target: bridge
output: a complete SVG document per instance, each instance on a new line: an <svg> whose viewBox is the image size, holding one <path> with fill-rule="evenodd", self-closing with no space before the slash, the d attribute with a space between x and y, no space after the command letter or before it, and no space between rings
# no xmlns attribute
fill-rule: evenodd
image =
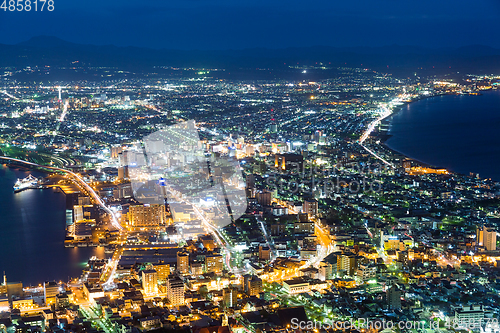
<svg viewBox="0 0 500 333"><path fill-rule="evenodd" d="M77 183L89 193L89 194L94 200L111 218L111 222L114 227L121 231L123 228L118 221L116 217L109 207L107 207L105 203L100 196L96 193L94 189L84 181L82 177L72 171L57 167L41 165L34 163L14 158L4 156L0 156L0 160L3 160L15 165L18 164L44 169L52 171L65 173L71 177Z"/></svg>

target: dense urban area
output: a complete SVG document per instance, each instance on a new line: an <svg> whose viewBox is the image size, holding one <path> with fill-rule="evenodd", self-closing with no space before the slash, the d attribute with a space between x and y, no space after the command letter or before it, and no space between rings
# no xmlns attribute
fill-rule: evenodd
<svg viewBox="0 0 500 333"><path fill-rule="evenodd" d="M66 199L66 247L104 247L105 258L90 257L82 274L67 281L41 281L37 287L10 282L6 271L0 290L0 332L137 332L150 330L204 333L284 332L381 332L499 332L500 278L497 232L500 224L500 184L475 174L462 175L410 159L386 147L390 116L413 101L445 94L480 95L483 90L497 89L499 76L475 75L402 78L364 68L330 68L321 64L290 67L297 80L224 80L212 75L222 69L170 69L184 74L163 79L159 74L136 77L112 68L92 68L96 81L27 82L15 78L28 72L42 77L49 68L0 68L0 160L11 167L45 171L47 177L19 179L14 191L62 191ZM326 69L336 74L314 83L300 76Z"/></svg>

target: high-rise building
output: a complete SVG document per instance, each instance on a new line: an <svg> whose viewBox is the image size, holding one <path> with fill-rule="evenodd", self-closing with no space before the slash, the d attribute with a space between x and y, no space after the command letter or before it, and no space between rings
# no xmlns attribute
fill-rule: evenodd
<svg viewBox="0 0 500 333"><path fill-rule="evenodd" d="M335 275L337 270L337 267L336 260L334 264L333 264L327 261L322 261L324 262L320 262L320 265L318 269L318 279L322 281L329 280L333 279Z"/></svg>
<svg viewBox="0 0 500 333"><path fill-rule="evenodd" d="M391 286L386 292L386 299L389 309L401 309L401 298L402 292L395 286Z"/></svg>
<svg viewBox="0 0 500 333"><path fill-rule="evenodd" d="M177 271L182 274L188 274L189 272L189 257L188 253L182 251L177 253Z"/></svg>
<svg viewBox="0 0 500 333"><path fill-rule="evenodd" d="M152 269L147 269L142 271L142 286L145 294L148 295L153 295L157 293L158 291L157 287L158 279L158 274L156 270Z"/></svg>
<svg viewBox="0 0 500 333"><path fill-rule="evenodd" d="M123 180L129 178L128 166L122 166L118 168L118 180Z"/></svg>
<svg viewBox="0 0 500 333"><path fill-rule="evenodd" d="M271 258L271 250L268 246L264 246L260 245L259 248L259 259L262 260L270 260Z"/></svg>
<svg viewBox="0 0 500 333"><path fill-rule="evenodd" d="M120 155L123 151L123 147L121 145L111 146L111 158L115 159L119 158L119 153Z"/></svg>
<svg viewBox="0 0 500 333"><path fill-rule="evenodd" d="M230 308L236 306L237 302L237 296L238 292L237 289L230 286L231 287L224 288L223 291L223 303L225 307Z"/></svg>
<svg viewBox="0 0 500 333"><path fill-rule="evenodd" d="M264 190L264 191L256 193L256 197L259 204L263 206L269 206L271 203L273 198L272 197L272 192L267 190Z"/></svg>
<svg viewBox="0 0 500 333"><path fill-rule="evenodd" d="M493 229L485 226L481 227L483 228L478 228L477 231L477 242L478 246L483 247L488 251L496 251L496 230Z"/></svg>
<svg viewBox="0 0 500 333"><path fill-rule="evenodd" d="M184 304L185 291L184 288L184 283L180 278L176 277L167 280L167 297L170 302L171 305L180 305Z"/></svg>
<svg viewBox="0 0 500 333"><path fill-rule="evenodd" d="M169 277L170 273L170 265L165 263L162 261L163 262L155 263L153 266L154 268L157 272L158 281L162 281L162 282L166 281Z"/></svg>
<svg viewBox="0 0 500 333"><path fill-rule="evenodd" d="M258 277L254 275L250 275L248 274L244 276L244 292L249 296L254 296L259 295L262 291L262 280Z"/></svg>
<svg viewBox="0 0 500 333"><path fill-rule="evenodd" d="M318 143L323 142L324 142L324 135L323 131L319 130L317 130L316 132L315 130L314 137L314 141Z"/></svg>
<svg viewBox="0 0 500 333"><path fill-rule="evenodd" d="M223 268L223 257L219 254L209 254L205 256L205 272L208 273L221 273Z"/></svg>
<svg viewBox="0 0 500 333"><path fill-rule="evenodd" d="M129 228L133 230L143 230L156 229L165 224L166 222L166 217L165 206L161 204L151 204L153 205L135 206L130 206L128 216L129 214Z"/></svg>
<svg viewBox="0 0 500 333"><path fill-rule="evenodd" d="M348 276L353 276L355 271L356 271L357 265L357 258L355 254L344 254L340 255L337 261L337 271L341 271L341 270L345 271Z"/></svg>
<svg viewBox="0 0 500 333"><path fill-rule="evenodd" d="M251 174L250 174L246 176L246 188L254 188L255 186L255 175Z"/></svg>
<svg viewBox="0 0 500 333"><path fill-rule="evenodd" d="M56 298L56 296L59 292L59 288L56 282L54 281L48 282L50 281L46 281L43 286L44 290L44 301L46 305L55 304Z"/></svg>
<svg viewBox="0 0 500 333"><path fill-rule="evenodd" d="M311 217L316 217L318 213L318 201L316 200L305 200L303 204L303 208L302 208L304 213Z"/></svg>
<svg viewBox="0 0 500 333"><path fill-rule="evenodd" d="M286 153L288 154L275 154L275 168L281 171L288 171L303 172L303 156L298 154Z"/></svg>

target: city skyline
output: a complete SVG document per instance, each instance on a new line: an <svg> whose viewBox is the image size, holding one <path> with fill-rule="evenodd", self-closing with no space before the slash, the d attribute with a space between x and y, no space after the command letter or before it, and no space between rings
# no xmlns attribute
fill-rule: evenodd
<svg viewBox="0 0 500 333"><path fill-rule="evenodd" d="M76 2L67 0L0 0L0 69L0 273L0 333L302 333L371 332L500 333L500 135L500 40L496 34L500 15L500 3L496 0L353 1L177 0L117 0Z"/></svg>

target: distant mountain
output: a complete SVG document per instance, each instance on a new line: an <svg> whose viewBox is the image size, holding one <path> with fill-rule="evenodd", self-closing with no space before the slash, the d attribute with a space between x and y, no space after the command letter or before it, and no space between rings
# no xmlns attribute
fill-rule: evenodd
<svg viewBox="0 0 500 333"><path fill-rule="evenodd" d="M73 43L51 36L38 36L24 42L13 45L0 44L0 67L13 66L68 66L78 61L80 65L97 67L102 66L120 67L126 69L139 69L146 70L155 66L192 67L245 68L261 68L284 69L291 65L314 65L321 62L327 66L337 67L342 66L360 66L408 73L419 68L435 68L463 70L473 72L500 72L500 49L479 45L475 45L456 48L428 48L412 46L393 45L378 47L354 47L344 48L321 46L279 49L256 48L240 50L183 50L153 49L134 47L119 47L112 45L86 45Z"/></svg>

